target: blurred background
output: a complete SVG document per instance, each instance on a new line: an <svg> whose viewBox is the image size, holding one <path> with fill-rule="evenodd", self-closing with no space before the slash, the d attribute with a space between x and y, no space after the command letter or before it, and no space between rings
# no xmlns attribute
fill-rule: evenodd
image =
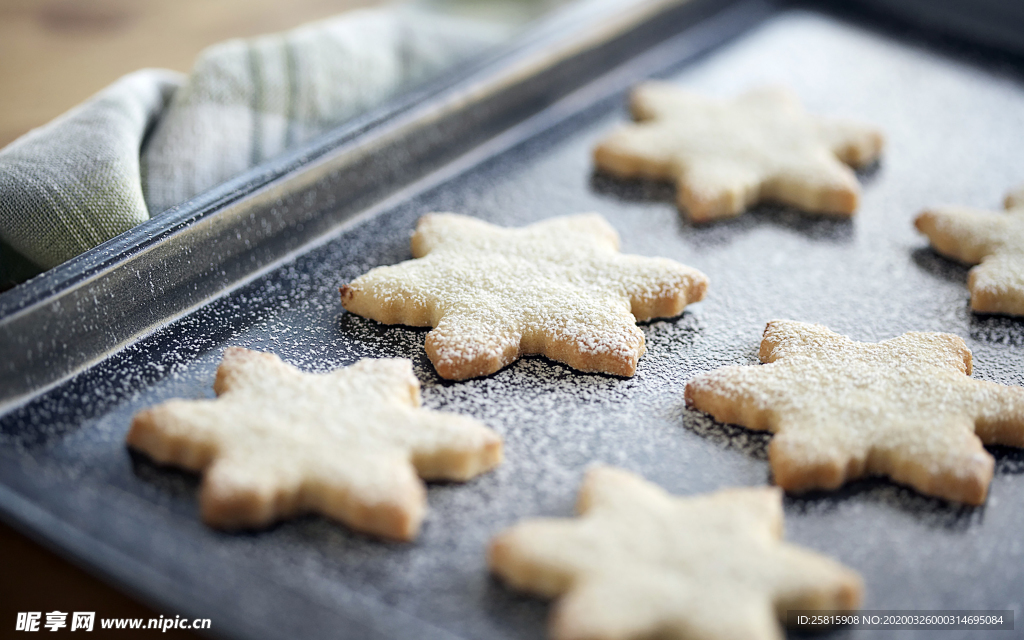
<svg viewBox="0 0 1024 640"><path fill-rule="evenodd" d="M228 38L245 37L286 29L356 7L380 4L378 0L161 0L0 0L0 115L0 148L36 126L42 125L129 72L145 67L163 67L187 73L196 55L207 46Z"/></svg>
<svg viewBox="0 0 1024 640"><path fill-rule="evenodd" d="M461 64L467 64L564 0L297 0L0 0L0 189L0 293L256 166L292 150ZM86 109L13 148L11 143L88 100ZM131 123L137 108L148 118L147 134ZM125 76L141 69L172 70L145 73ZM132 145L139 145L140 157L133 158ZM34 178L18 178L26 167ZM105 89L102 100L89 100Z"/></svg>
<svg viewBox="0 0 1024 640"><path fill-rule="evenodd" d="M387 4L379 0L149 0L0 0L0 119L0 149L33 128L48 122L125 74L146 67L161 67L188 73L197 54L207 46L230 38L247 37L285 30L355 8ZM413 4L445 12L521 23L565 1L560 0L422 0Z"/></svg>

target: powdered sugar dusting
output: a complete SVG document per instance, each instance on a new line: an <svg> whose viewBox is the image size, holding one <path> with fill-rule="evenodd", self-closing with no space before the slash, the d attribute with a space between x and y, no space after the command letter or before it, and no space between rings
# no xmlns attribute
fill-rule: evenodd
<svg viewBox="0 0 1024 640"><path fill-rule="evenodd" d="M779 434L773 446L772 468L778 482L787 489L834 488L845 480L873 474L889 475L928 494L974 503L984 501L994 462L974 433L988 444L1024 445L1024 389L970 379L971 355L960 337L938 333L910 333L876 344L857 343L820 325L774 320L766 328L759 356L766 365L728 367L698 376L687 385L687 399L720 420Z"/></svg>
<svg viewBox="0 0 1024 640"><path fill-rule="evenodd" d="M348 310L382 322L436 327L427 337L427 351L442 377L460 379L492 373L523 354L543 354L583 370L631 376L644 349L643 335L635 326L636 319L678 315L686 304L702 299L707 280L702 273L671 260L619 254L617 233L597 214L552 219L520 229L506 229L456 214L430 214L421 219L412 241L414 260L373 270L342 288L342 300Z"/></svg>
<svg viewBox="0 0 1024 640"><path fill-rule="evenodd" d="M971 292L971 306L975 311L1024 315L1024 194L1024 188L1006 195L1005 203L1008 210L1004 213L986 211L963 207L946 207L926 210L915 219L915 226L928 237L935 249L942 254L970 265L976 265L969 274L968 285Z"/></svg>
<svg viewBox="0 0 1024 640"><path fill-rule="evenodd" d="M842 163L861 167L879 158L883 142L882 133L864 125L815 118L804 112L794 94L782 88L764 88L748 92L729 102L706 98L669 83L649 82L638 86L632 93L633 115L642 122L621 127L599 143L594 154L599 167L622 177L645 177L677 181L679 205L696 221L735 216L760 200L779 200L812 212L850 216L856 208L859 186L852 170Z"/></svg>
<svg viewBox="0 0 1024 640"><path fill-rule="evenodd" d="M832 560L780 541L782 526L781 491L770 488L729 489L711 494L676 497L637 476L612 467L596 466L586 473L578 502L584 509L576 519L528 519L497 535L489 550L491 568L514 587L546 597L563 596L553 623L563 637L610 637L619 629L658 629L661 636L686 637L695 627L712 637L744 637L769 638L779 634L778 623L762 613L768 603L778 610L808 606L849 610L858 607L863 589L860 576Z"/></svg>
<svg viewBox="0 0 1024 640"><path fill-rule="evenodd" d="M126 441L159 461L205 473L201 497L204 520L217 527L263 527L278 519L314 510L340 520L359 531L400 539L411 539L417 534L425 509L425 491L415 475L433 479L465 480L495 466L502 457L499 437L474 419L421 409L418 383L407 359L366 359L327 374L307 374L283 363L277 356L234 347L226 351L216 379L217 400L173 400L137 413Z"/></svg>

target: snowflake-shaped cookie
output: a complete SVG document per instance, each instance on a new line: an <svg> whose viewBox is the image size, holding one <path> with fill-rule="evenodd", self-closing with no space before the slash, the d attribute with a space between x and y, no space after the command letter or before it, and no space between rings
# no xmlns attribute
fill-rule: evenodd
<svg viewBox="0 0 1024 640"><path fill-rule="evenodd" d="M930 495L971 504L984 503L995 463L981 443L1024 446L1024 389L971 379L971 354L960 337L942 333L908 333L880 343L858 343L818 325L789 321L771 321L765 329L759 356L764 365L725 367L696 377L686 386L686 402L720 421L775 433L768 452L775 483L787 490L835 489L849 479L882 474Z"/></svg>
<svg viewBox="0 0 1024 640"><path fill-rule="evenodd" d="M411 540L416 536L427 506L422 479L467 480L498 465L502 458L502 443L498 435L474 419L420 408L419 384L407 359L363 360L327 374L305 374L273 355L234 347L226 350L215 380L216 400L173 400L135 414L127 439L128 444L164 464L171 464L204 473L200 501L204 521L219 528L261 527L279 519L307 512L318 512L338 520L358 531L394 539Z"/></svg>
<svg viewBox="0 0 1024 640"><path fill-rule="evenodd" d="M809 212L850 217L858 207L859 187L855 174L847 165L862 167L876 161L883 147L883 136L878 130L850 122L820 119L807 114L788 90L767 87L747 93L732 101L710 100L667 83L647 82L633 89L630 108L637 123L619 127L595 148L595 162L600 169L624 178L645 178L676 181L678 206L687 211L694 222L701 222L738 215L757 202L768 200L789 204Z"/></svg>
<svg viewBox="0 0 1024 640"><path fill-rule="evenodd" d="M971 308L976 312L1024 315L1024 188L1006 196L1004 213L980 210L963 207L948 207L924 211L915 220L916 227L929 238L934 249L945 256L976 266L970 270L968 284L971 295Z"/></svg>
<svg viewBox="0 0 1024 640"><path fill-rule="evenodd" d="M855 572L826 557L781 541L783 525L781 491L774 488L729 489L706 495L678 498L633 474L609 466L589 469L577 500L578 519L539 519L524 521L496 536L489 549L489 567L512 587L545 597L560 597L551 620L551 636L556 640L678 638L780 640L779 618L786 619L786 610L851 610L859 606L863 582Z"/></svg>
<svg viewBox="0 0 1024 640"><path fill-rule="evenodd" d="M411 243L414 260L374 269L341 288L342 305L350 312L388 324L436 327L426 336L425 350L441 377L458 380L494 373L523 355L541 354L583 371L632 376L644 350L644 338L635 321L679 315L687 304L702 299L708 282L701 272L671 260L619 254L617 233L599 214L588 214L551 219L518 229L501 228L470 217L440 212L421 217Z"/></svg>

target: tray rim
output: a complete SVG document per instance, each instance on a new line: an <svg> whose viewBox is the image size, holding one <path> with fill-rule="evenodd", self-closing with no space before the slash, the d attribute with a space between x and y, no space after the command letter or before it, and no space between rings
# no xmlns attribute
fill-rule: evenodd
<svg viewBox="0 0 1024 640"><path fill-rule="evenodd" d="M173 599L170 589L157 596L152 589L139 589L137 575L150 572L146 565L120 553L116 548L69 525L0 481L0 518L20 531L42 542L48 547L80 566L125 590L130 590L134 597L164 607L168 599ZM293 255L307 251L330 238L350 225L389 207L389 197L354 217L345 219L330 233L313 242L305 244L279 260L270 263L244 280L238 282L224 292L251 281L273 269ZM207 203L196 210L200 213L218 211L223 207L257 193L282 176L268 179L245 194L232 190L231 183L223 186L223 192L215 194L220 200L206 202L201 196L198 200ZM215 635L229 637L254 637L251 627L239 618L210 631ZM757 2L721 3L727 5L761 5L769 10L767 18L787 8L785 3ZM492 151L482 156L463 161L466 167L471 167L497 152ZM178 611L190 611L191 605L187 602L173 605ZM0 405L0 418L14 408ZM513 135L510 144L516 144L522 135ZM406 193L406 188L401 188L394 194L399 197ZM155 328L162 327L181 316L175 316ZM124 570L110 568L115 560ZM8 452L0 452L4 458L10 458ZM146 570L137 573L135 565ZM357 138L363 130L351 134ZM454 174L461 173L462 169L456 168ZM516 126L528 126L526 121ZM477 145L468 155L483 145ZM561 100L571 99L571 94ZM65 378L55 384L60 385ZM157 572L157 577L165 577ZM389 122L387 118L380 122ZM442 176L441 181L448 179Z"/></svg>

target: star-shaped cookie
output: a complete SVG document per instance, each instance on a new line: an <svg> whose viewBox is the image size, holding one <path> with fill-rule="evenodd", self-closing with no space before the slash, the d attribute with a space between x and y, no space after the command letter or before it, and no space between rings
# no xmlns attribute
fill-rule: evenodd
<svg viewBox="0 0 1024 640"><path fill-rule="evenodd" d="M970 270L968 284L971 295L971 308L976 312L1024 315L1024 188L1007 195L1005 202L1006 211L1002 213L961 207L949 207L927 210L918 215L915 221L916 228L928 237L937 252L964 263L976 266Z"/></svg>
<svg viewBox="0 0 1024 640"><path fill-rule="evenodd" d="M577 500L577 519L546 518L523 521L493 538L489 551L489 567L512 587L545 597L559 598L551 619L551 636L556 640L699 638L707 640L782 640L778 619L785 620L787 610L851 610L859 607L863 582L855 572L830 559L782 541L783 518L781 492L773 487L729 489L706 495L677 497L633 474L609 466L589 469Z"/></svg>
<svg viewBox="0 0 1024 640"><path fill-rule="evenodd" d="M878 343L858 343L818 325L789 321L772 321L766 326L759 353L763 366L729 366L698 376L686 385L686 403L713 416L716 420L775 433L768 450L775 483L787 490L834 489L851 479L881 474L930 495L971 504L983 504L993 473L994 460L981 443L1024 446L1024 389L971 379L971 354L960 337L942 333L909 333Z"/></svg>
<svg viewBox="0 0 1024 640"><path fill-rule="evenodd" d="M498 465L503 457L501 437L474 419L420 408L419 385L408 359L366 359L327 374L305 374L273 355L234 347L226 349L214 383L217 400L172 400L135 414L126 442L160 462L204 473L200 497L203 519L212 526L226 529L260 527L299 513L318 512L338 520L357 531L398 540L414 539L426 510L425 489L422 480L467 480Z"/></svg>
<svg viewBox="0 0 1024 640"><path fill-rule="evenodd" d="M883 136L877 129L851 122L821 119L807 114L789 91L778 88L761 88L729 101L711 100L667 83L649 82L637 86L631 94L631 112L638 123L622 126L600 142L594 152L597 167L619 177L676 181L678 206L687 211L695 223L739 215L751 205L766 200L781 202L811 212L845 217L852 216L858 205L859 183L849 166L860 167L874 162L882 152Z"/></svg>
<svg viewBox="0 0 1024 640"><path fill-rule="evenodd" d="M632 376L644 348L644 338L635 321L679 315L687 304L703 299L708 279L698 271L671 260L619 254L617 233L600 215L590 214L553 218L523 228L507 229L465 216L437 212L421 217L411 243L414 259L392 266L377 267L341 288L342 304L348 311L383 323L434 327L425 340L425 350L441 377L457 380L492 374L523 355L540 354L583 371Z"/></svg>

